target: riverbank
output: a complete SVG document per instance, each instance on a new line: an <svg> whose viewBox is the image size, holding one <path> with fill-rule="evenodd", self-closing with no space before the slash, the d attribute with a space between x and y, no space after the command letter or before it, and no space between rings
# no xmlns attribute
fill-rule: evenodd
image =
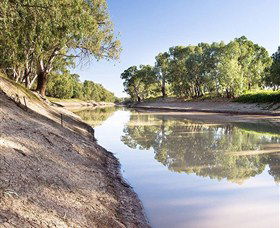
<svg viewBox="0 0 280 228"><path fill-rule="evenodd" d="M72 113L60 107L49 106L34 94L30 93L14 83L0 77L0 192L0 225L6 227L148 227L141 203L132 189L123 179L120 172L120 164L111 152L107 151L96 143L92 134L92 128ZM61 113L64 119L61 126Z"/></svg>
<svg viewBox="0 0 280 228"><path fill-rule="evenodd" d="M115 104L111 102L101 102L89 101L85 101L77 99L60 99L47 97L48 101L52 103L52 105L59 107L63 107L67 109L75 109L84 108L99 107L103 107L114 106Z"/></svg>
<svg viewBox="0 0 280 228"><path fill-rule="evenodd" d="M192 101L188 102L172 100L171 101L160 100L156 101L151 101L143 102L132 105L133 108L140 108L152 110L170 111L191 112L199 112L218 113L222 113L242 115L257 115L280 116L280 103L269 104L267 103L262 104L250 103L240 103L228 101Z"/></svg>

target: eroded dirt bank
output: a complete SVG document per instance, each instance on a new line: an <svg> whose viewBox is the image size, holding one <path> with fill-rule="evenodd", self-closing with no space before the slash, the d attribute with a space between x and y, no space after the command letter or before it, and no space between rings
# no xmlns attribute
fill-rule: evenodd
<svg viewBox="0 0 280 228"><path fill-rule="evenodd" d="M143 102L132 105L133 107L138 108L142 108L154 110L173 111L194 112L225 113L229 114L246 115L257 115L280 116L280 103L269 104L241 103L226 101L207 101L181 102L176 100L172 100L165 99L167 100L151 101Z"/></svg>
<svg viewBox="0 0 280 228"><path fill-rule="evenodd" d="M50 107L36 99L28 96L26 98L28 109L19 107L10 97L12 91L21 97L25 96L24 91L18 90L0 77L0 216L0 227L148 227L141 204L133 190L122 179L119 169L119 163L115 157L94 142L89 127L75 116L63 109ZM63 113L63 127L60 123L60 113Z"/></svg>
<svg viewBox="0 0 280 228"><path fill-rule="evenodd" d="M58 102L53 102L53 104L57 104L55 105L69 109L77 109L93 107L106 107L113 106L116 104L109 102L103 102L85 101L60 101Z"/></svg>

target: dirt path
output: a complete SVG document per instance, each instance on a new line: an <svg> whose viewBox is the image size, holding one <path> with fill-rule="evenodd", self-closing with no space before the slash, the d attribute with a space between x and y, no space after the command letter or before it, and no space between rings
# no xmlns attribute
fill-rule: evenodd
<svg viewBox="0 0 280 228"><path fill-rule="evenodd" d="M27 110L18 106L0 89L0 227L148 227L140 202L130 186L123 180L119 170L119 163L113 155L95 143L91 134L90 127L69 112L62 109L52 108L27 96ZM7 93L16 92L20 97L25 96L24 92L18 90L4 80L0 79L0 87ZM60 116L63 112L63 126L60 125Z"/></svg>

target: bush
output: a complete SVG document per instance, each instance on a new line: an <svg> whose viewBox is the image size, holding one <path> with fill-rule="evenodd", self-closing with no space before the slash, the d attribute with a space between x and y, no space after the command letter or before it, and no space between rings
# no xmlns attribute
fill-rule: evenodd
<svg viewBox="0 0 280 228"><path fill-rule="evenodd" d="M280 103L280 91L269 91L264 90L260 91L248 92L240 96L233 101L239 102L246 103Z"/></svg>

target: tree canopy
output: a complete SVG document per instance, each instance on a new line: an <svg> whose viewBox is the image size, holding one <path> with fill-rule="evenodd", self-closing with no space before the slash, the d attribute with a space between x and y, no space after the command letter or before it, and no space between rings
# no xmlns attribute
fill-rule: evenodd
<svg viewBox="0 0 280 228"><path fill-rule="evenodd" d="M150 95L155 93L157 91L154 91L156 80L156 73L153 67L148 65L140 65L140 67L133 66L124 71L121 75L121 77L124 81L124 83L125 91L134 99L138 101L140 101L150 96Z"/></svg>
<svg viewBox="0 0 280 228"><path fill-rule="evenodd" d="M267 75L266 81L268 86L273 87L275 88L273 89L279 89L280 87L280 47L278 47L278 51L273 54L272 56L273 62L271 68L268 70Z"/></svg>
<svg viewBox="0 0 280 228"><path fill-rule="evenodd" d="M90 100L98 102L100 101L109 102L115 102L116 98L114 94L106 89L100 84L87 80L82 83L79 79L79 75L75 74L71 74L68 70L63 72L54 72L50 74L50 79L48 82L46 92L47 95L52 97L66 99L72 98L76 98L89 101Z"/></svg>
<svg viewBox="0 0 280 228"><path fill-rule="evenodd" d="M146 91L146 96L141 97L146 98L153 95L148 93L147 89L153 90L153 94L158 96L160 91L163 98L167 95L185 98L201 97L207 94L212 96L233 98L249 90L266 88L264 87L268 86L272 87L278 84L279 74L279 54L275 53L272 58L264 47L258 45L249 40L244 36L230 41L227 45L223 42L215 42L211 44L205 43L199 43L198 45L180 46L171 47L167 52L161 53L156 56L155 60L154 70L150 70L150 75L145 75L145 78L138 78L137 81L141 81L142 88ZM131 78L126 76L129 71L133 69L133 75L138 75L139 68L135 66L125 71L121 76L124 81L125 90L135 101L137 96L138 91L131 89Z"/></svg>
<svg viewBox="0 0 280 228"><path fill-rule="evenodd" d="M106 0L12 0L3 0L0 5L0 49L1 53L0 62L0 68L5 71L7 75L19 82L23 82L30 87L37 79L37 90L43 95L45 95L48 77L51 72L62 65L65 65L71 59L78 57L84 58L85 57L99 59L103 58L110 59L117 59L120 51L120 45L119 41L115 39L111 21L107 9Z"/></svg>

